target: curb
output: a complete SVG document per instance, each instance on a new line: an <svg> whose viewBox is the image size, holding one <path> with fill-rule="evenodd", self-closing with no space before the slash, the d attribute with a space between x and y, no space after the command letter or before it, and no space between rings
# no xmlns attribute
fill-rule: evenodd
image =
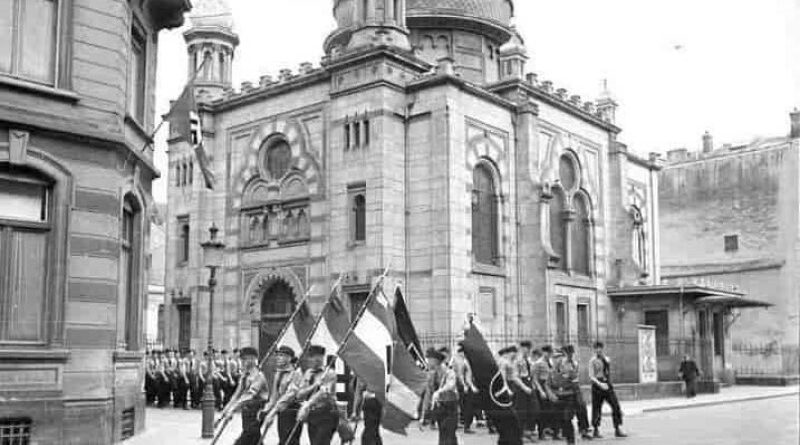
<svg viewBox="0 0 800 445"><path fill-rule="evenodd" d="M712 406L730 403L734 403L750 401L755 401L786 397L800 395L799 391L792 391L794 392L756 396L749 396L729 399L678 405L648 408L644 408L638 412L644 413L659 412L675 410L696 408Z"/></svg>

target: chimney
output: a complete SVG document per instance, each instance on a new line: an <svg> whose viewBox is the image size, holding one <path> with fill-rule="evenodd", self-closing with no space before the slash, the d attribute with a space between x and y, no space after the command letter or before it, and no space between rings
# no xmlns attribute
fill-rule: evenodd
<svg viewBox="0 0 800 445"><path fill-rule="evenodd" d="M703 136L702 138L703 142L703 147L702 152L705 153L709 153L713 151L714 149L713 138L711 134L707 131L706 131Z"/></svg>
<svg viewBox="0 0 800 445"><path fill-rule="evenodd" d="M793 112L790 113L791 127L790 138L800 138L800 111L796 107Z"/></svg>

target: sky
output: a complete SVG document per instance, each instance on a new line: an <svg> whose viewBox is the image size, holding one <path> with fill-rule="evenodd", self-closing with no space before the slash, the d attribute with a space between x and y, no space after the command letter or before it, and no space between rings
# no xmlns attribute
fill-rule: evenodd
<svg viewBox="0 0 800 445"><path fill-rule="evenodd" d="M604 78L618 103L617 124L623 130L618 139L640 155L678 148L700 149L702 133L709 130L717 144L746 142L760 136L788 135L790 110L800 106L800 0L515 0L515 24L525 40L530 58L526 71L537 73L540 80L552 80L556 88L563 87L587 100L594 100L601 93ZM300 63L307 61L319 66L323 40L336 25L332 17L332 0L228 0L233 10L235 29L242 41L235 54L233 70L234 87L247 80L257 84L261 74L276 75L281 68L296 70ZM169 101L178 97L187 79L187 57L181 29L160 34L157 85L157 112L160 116L168 111ZM153 185L156 201L166 202L166 125L157 136L156 163L164 176Z"/></svg>

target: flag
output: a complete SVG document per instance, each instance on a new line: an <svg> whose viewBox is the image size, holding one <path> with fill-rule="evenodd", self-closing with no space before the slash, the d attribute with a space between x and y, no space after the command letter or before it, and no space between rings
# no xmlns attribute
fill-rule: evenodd
<svg viewBox="0 0 800 445"><path fill-rule="evenodd" d="M475 408L485 410L491 419L497 417L510 409L510 393L493 354L481 332L471 319L465 328L464 337L462 344L465 356L472 370L475 384L478 389L479 405Z"/></svg>
<svg viewBox="0 0 800 445"><path fill-rule="evenodd" d="M293 349L297 355L301 354L306 343L314 330L315 320L306 301L304 300L288 322L287 326L283 333L282 337L277 340L277 346L287 346Z"/></svg>
<svg viewBox="0 0 800 445"><path fill-rule="evenodd" d="M174 102L166 118L169 120L171 126L176 134L175 140L182 140L190 144L193 148L207 189L213 189L216 181L213 171L211 169L211 163L205 150L203 141L201 120L198 112L194 94L194 86L191 80L186 86L178 100Z"/></svg>
<svg viewBox="0 0 800 445"><path fill-rule="evenodd" d="M410 316L401 288L398 284L395 289L394 308L394 312L397 334L402 343L414 359L424 366L425 360L423 355L420 341Z"/></svg>
<svg viewBox="0 0 800 445"><path fill-rule="evenodd" d="M338 350L350 326L350 318L341 299L340 294L341 287L338 281L333 288L325 305L320 315L308 345L312 344L322 346L326 348L327 355L334 355Z"/></svg>
<svg viewBox="0 0 800 445"><path fill-rule="evenodd" d="M365 306L354 323L350 335L340 350L340 356L360 380L366 383L368 390L374 393L384 407L382 427L399 434L404 434L408 424L416 418L416 411L426 384L427 375L419 366L405 347L397 332L394 309L382 291L382 287L378 286L367 299Z"/></svg>

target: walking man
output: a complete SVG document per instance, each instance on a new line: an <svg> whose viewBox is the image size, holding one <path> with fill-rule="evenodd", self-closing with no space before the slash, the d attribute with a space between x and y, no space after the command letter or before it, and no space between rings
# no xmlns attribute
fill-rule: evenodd
<svg viewBox="0 0 800 445"><path fill-rule="evenodd" d="M685 383L687 398L694 398L696 395L697 380L700 375L700 371L694 359L688 355L684 355L683 360L680 365L679 372L679 376Z"/></svg>
<svg viewBox="0 0 800 445"><path fill-rule="evenodd" d="M459 344L456 357L454 369L456 372L461 404L461 411L465 434L474 434L471 428L475 417L475 408L476 398L479 392L475 382L471 367L464 354L463 346Z"/></svg>
<svg viewBox="0 0 800 445"><path fill-rule="evenodd" d="M456 434L458 423L458 398L455 372L445 364L445 355L435 350L429 350L426 354L426 358L432 371L429 375L429 379L426 393L424 406L429 407L432 416L438 424L439 438L438 445L458 445Z"/></svg>
<svg viewBox="0 0 800 445"><path fill-rule="evenodd" d="M258 445L261 440L261 423L258 416L268 397L268 385L265 377L258 367L258 353L254 347L244 347L241 352L245 374L242 379L242 383L234 393L230 407L225 410L226 416L231 416L241 409L242 433L234 445Z"/></svg>
<svg viewBox="0 0 800 445"><path fill-rule="evenodd" d="M602 406L604 402L608 402L612 410L612 418L616 437L627 437L620 428L622 424L622 412L609 375L611 375L609 358L604 354L604 344L598 341L595 345L595 354L590 363L590 379L592 383L592 422L594 429L594 437L598 438L602 437L599 432L602 412Z"/></svg>
<svg viewBox="0 0 800 445"><path fill-rule="evenodd" d="M300 407L296 397L303 380L303 374L293 366L295 355L294 350L287 346L280 346L276 352L276 368L273 375L272 385L267 406L263 410L269 416L277 416L279 445L299 445L302 428L295 428ZM269 418L268 422L273 421Z"/></svg>
<svg viewBox="0 0 800 445"><path fill-rule="evenodd" d="M361 379L357 379L355 387L353 418L357 421L359 416L359 412L363 413L364 426L364 430L361 437L361 445L382 445L383 443L380 434L380 428L383 408L382 405L374 393L368 390L366 382Z"/></svg>
<svg viewBox="0 0 800 445"><path fill-rule="evenodd" d="M551 388L553 370L552 355L553 351L551 345L545 345L540 348L541 356L534 364L533 383L536 388L540 409L539 423L538 427L540 440L545 439L545 430L550 429L553 435L553 440L560 440L559 435L555 419L556 411L555 403L557 399Z"/></svg>
<svg viewBox="0 0 800 445"><path fill-rule="evenodd" d="M336 392L335 387L337 379L335 370L331 367L325 367L326 350L323 346L311 345L307 352L309 368L304 375L302 385L298 392L298 400L305 400L298 414L299 420L307 422L308 438L311 445L329 445L338 426L339 412L336 403Z"/></svg>
<svg viewBox="0 0 800 445"><path fill-rule="evenodd" d="M521 396L525 396L531 394L532 390L521 381L517 372L517 365L516 360L517 350L516 346L510 346L502 349L498 352L499 356L498 366L503 385L507 384L508 388L511 392L514 409L502 410L497 410L493 413L498 433L498 445L522 445L522 433L521 422L516 410L517 404ZM490 387L491 395L496 395L505 389L501 386L500 388L495 384Z"/></svg>

